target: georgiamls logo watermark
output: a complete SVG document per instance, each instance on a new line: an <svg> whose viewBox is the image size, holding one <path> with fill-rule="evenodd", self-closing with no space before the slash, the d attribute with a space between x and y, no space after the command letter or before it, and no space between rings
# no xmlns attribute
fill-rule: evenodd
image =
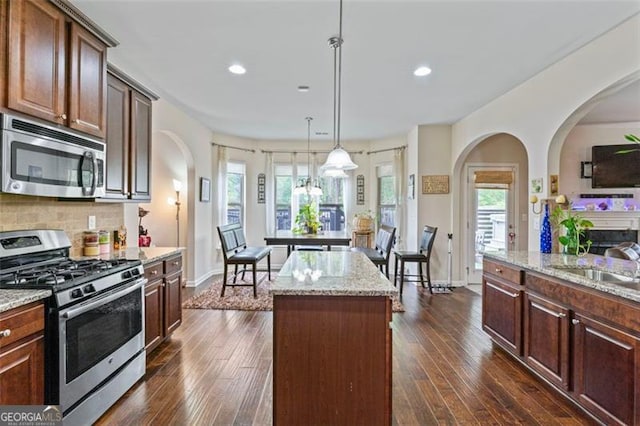
<svg viewBox="0 0 640 426"><path fill-rule="evenodd" d="M62 413L59 406L48 405L30 405L26 406L12 405L0 406L0 426L58 426L62 424Z"/></svg>

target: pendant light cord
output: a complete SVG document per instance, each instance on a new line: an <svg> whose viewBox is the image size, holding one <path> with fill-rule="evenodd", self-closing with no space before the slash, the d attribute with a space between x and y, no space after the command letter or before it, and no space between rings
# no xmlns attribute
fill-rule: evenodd
<svg viewBox="0 0 640 426"><path fill-rule="evenodd" d="M340 131L341 125L341 80L342 58L342 49L341 47L343 42L342 33L342 28L343 6L342 0L340 0L339 5L339 20L338 51L338 68L337 91L337 145L340 149L341 145Z"/></svg>
<svg viewBox="0 0 640 426"><path fill-rule="evenodd" d="M329 44L334 50L334 92L333 115L333 132L334 148L341 148L340 136L341 114L341 81L342 59L342 51L341 47L343 42L342 33L342 21L343 11L342 0L339 1L339 35L329 38Z"/></svg>
<svg viewBox="0 0 640 426"><path fill-rule="evenodd" d="M307 155L308 176L308 181L310 181L311 183L312 177L312 176L310 164L310 128L312 117L307 117L305 118L307 121L308 125L307 146L308 144Z"/></svg>

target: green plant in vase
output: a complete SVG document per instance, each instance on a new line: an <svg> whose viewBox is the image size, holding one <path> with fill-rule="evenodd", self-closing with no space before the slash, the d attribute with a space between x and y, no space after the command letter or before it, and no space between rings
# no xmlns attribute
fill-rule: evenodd
<svg viewBox="0 0 640 426"><path fill-rule="evenodd" d="M633 134L626 134L628 135L624 135L624 138L629 141L635 143L635 144L640 146L640 137L637 136ZM632 148L634 149L629 149L617 151L616 154L625 154L636 151L640 151L640 148Z"/></svg>
<svg viewBox="0 0 640 426"><path fill-rule="evenodd" d="M585 236L585 231L594 226L591 221L574 212L571 208L564 210L560 206L556 206L551 216L551 220L556 227L564 227L564 235L558 236L558 241L563 247L563 253L581 256L585 254L589 251L592 242L589 240L581 242Z"/></svg>
<svg viewBox="0 0 640 426"><path fill-rule="evenodd" d="M318 231L321 225L319 218L319 212L314 202L308 202L300 206L299 211L295 219L296 227L292 230L296 233L303 233L316 234Z"/></svg>

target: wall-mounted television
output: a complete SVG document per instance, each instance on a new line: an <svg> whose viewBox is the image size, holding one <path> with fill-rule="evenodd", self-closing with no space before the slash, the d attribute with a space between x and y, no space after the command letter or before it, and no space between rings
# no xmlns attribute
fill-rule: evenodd
<svg viewBox="0 0 640 426"><path fill-rule="evenodd" d="M640 187L640 151L634 151L626 153L620 153L620 151L638 148L640 149L640 146L635 144L623 144L621 145L605 145L592 147L592 188L621 188Z"/></svg>

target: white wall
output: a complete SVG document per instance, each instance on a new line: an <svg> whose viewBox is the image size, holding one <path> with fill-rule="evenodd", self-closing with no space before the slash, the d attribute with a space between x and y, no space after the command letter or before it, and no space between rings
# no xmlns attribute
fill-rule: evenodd
<svg viewBox="0 0 640 426"><path fill-rule="evenodd" d="M453 127L452 138L453 143L450 164L454 171L453 175L458 176L467 152L481 140L490 135L502 132L511 134L521 140L526 147L529 160L529 175L548 177L549 173L555 172L548 167L548 153L554 136L566 120L591 97L640 70L640 16L638 14L602 36L456 123ZM461 230L462 221L459 215L460 202L454 197L451 207L457 227ZM534 250L538 248L531 217L529 223L529 249ZM460 246L454 246L455 256L460 256ZM459 188L459 182L455 182L453 188ZM462 270L458 268L457 273L461 274Z"/></svg>

